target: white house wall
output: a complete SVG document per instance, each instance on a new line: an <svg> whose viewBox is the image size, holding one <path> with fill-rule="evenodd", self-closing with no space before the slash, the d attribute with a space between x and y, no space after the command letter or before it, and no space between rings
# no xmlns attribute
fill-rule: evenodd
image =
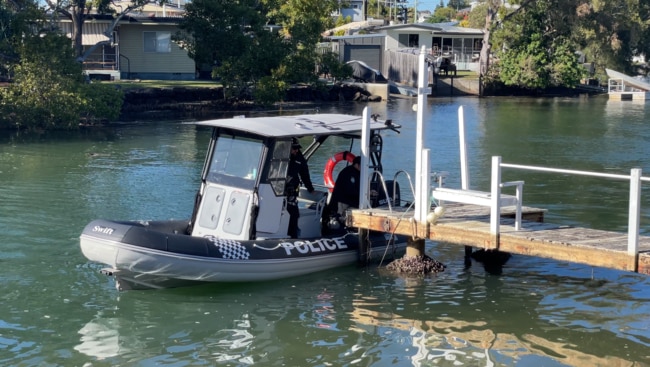
<svg viewBox="0 0 650 367"><path fill-rule="evenodd" d="M427 49L430 49L432 45L432 35L431 31L424 31L421 29L416 28L410 29L406 28L402 28L398 30L386 30L385 50L396 50L402 48L408 47L408 45L399 45L399 35L404 34L419 34L419 40L418 49L425 45Z"/></svg>

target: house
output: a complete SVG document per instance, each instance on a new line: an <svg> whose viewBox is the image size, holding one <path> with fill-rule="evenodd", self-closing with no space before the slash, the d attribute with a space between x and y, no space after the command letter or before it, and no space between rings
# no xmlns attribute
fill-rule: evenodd
<svg viewBox="0 0 650 367"><path fill-rule="evenodd" d="M113 80L126 79L187 80L196 79L196 65L185 50L172 40L172 36L179 30L178 25L184 13L183 9L170 4L162 5L149 4L139 11L130 13L119 21L113 30L111 39L106 34L113 21L113 16L100 14L89 14L84 23L82 41L85 51L101 41L110 41L110 43L99 46L85 59L83 65L84 73L92 78ZM69 36L71 35L71 23L62 19L59 23L61 30Z"/></svg>
<svg viewBox="0 0 650 367"><path fill-rule="evenodd" d="M181 80L194 80L196 73L196 64L188 55L187 51L181 48L177 43L172 40L172 36L178 31L178 23L180 18L161 17L139 18L131 17L128 22L120 23L119 32L120 39L118 46L120 58L120 73L123 78L134 79Z"/></svg>
<svg viewBox="0 0 650 367"><path fill-rule="evenodd" d="M459 62L468 63L478 61L478 56L482 47L483 35L483 30L470 28L458 27L456 22L450 22L446 23L420 23L410 24L390 25L378 28L377 32L386 35L385 50L397 50L407 48L414 48L418 49L424 46L435 56L450 56L454 62L459 63Z"/></svg>
<svg viewBox="0 0 650 367"><path fill-rule="evenodd" d="M454 23L417 23L411 24L386 25L372 28L373 34L338 36L328 37L332 43L332 50L338 53L340 61L345 62L353 60L358 60L363 62L387 75L389 66L386 55L393 52L419 53L422 46L426 48L428 53L434 58L444 57L451 60L456 66L458 70L478 70L478 62L483 39L483 30L459 27Z"/></svg>
<svg viewBox="0 0 650 367"><path fill-rule="evenodd" d="M336 19L339 17L345 18L349 17L352 22L362 21L366 20L366 11L365 7L366 1L364 0L355 0L341 1L339 0L339 8L331 15Z"/></svg>

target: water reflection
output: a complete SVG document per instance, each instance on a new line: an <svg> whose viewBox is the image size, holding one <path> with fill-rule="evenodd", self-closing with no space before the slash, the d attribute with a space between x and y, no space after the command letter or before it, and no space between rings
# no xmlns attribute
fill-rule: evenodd
<svg viewBox="0 0 650 367"><path fill-rule="evenodd" d="M122 361L137 360L139 365L164 364L251 365L402 365L405 357L412 366L502 366L506 365L589 366L631 365L650 362L643 352L649 345L646 312L647 296L633 297L635 286L616 290L614 283L542 273L537 277L518 268L509 269L508 276L490 276L479 271L463 273L460 261L451 264L450 273L413 279L390 276L376 269L347 268L297 279L259 284L209 285L171 290L120 293L116 309L100 311L79 330L79 341L74 349L98 362L117 365ZM629 301L624 307L614 291L628 295ZM629 326L627 330L613 330L622 320Z"/></svg>
<svg viewBox="0 0 650 367"><path fill-rule="evenodd" d="M596 366L633 365L644 359L647 363L648 356L624 351L627 347L625 342L612 344L613 340L609 337L606 345L593 345L588 348L577 348L592 331L583 327L600 330L604 325L591 312L601 313L606 304L594 307L576 302L568 304L561 294L562 311L549 304L548 297L540 293L525 294L516 290L504 288L505 284L486 284L495 282L502 283L497 277L487 277L485 287L475 278L467 279L464 287L454 287L455 291L439 284L435 288L421 287L426 281L410 286L405 282L403 292L392 294L389 301L379 302L378 297L363 297L353 300L352 320L356 322L354 330L391 339L395 355L399 349L409 356L414 366L427 365L509 365ZM557 315L566 313L566 317L584 326L579 329L563 324L570 329L562 329L563 323L557 318L547 319L546 314L553 313ZM462 315L449 306L437 307L448 302L433 302L432 300L454 299L453 303L465 311ZM592 298L587 294L573 288L574 293L580 293L583 301ZM462 296L457 295L458 289L468 289ZM575 310L585 310L583 315L575 314ZM637 320L644 320L642 315L631 317ZM424 298L431 307L420 303ZM620 321L621 314L612 316ZM626 314L633 306L621 312ZM601 344L596 339L590 343ZM501 323L505 316L507 324Z"/></svg>
<svg viewBox="0 0 650 367"><path fill-rule="evenodd" d="M76 345L74 349L88 356L93 357L99 360L103 360L107 358L130 353L133 347L138 347L130 342L120 341L119 328L117 324L121 321L116 318L105 318L98 316L97 318L87 323L83 328L78 331L80 335L80 344ZM135 339L133 342L137 342Z"/></svg>

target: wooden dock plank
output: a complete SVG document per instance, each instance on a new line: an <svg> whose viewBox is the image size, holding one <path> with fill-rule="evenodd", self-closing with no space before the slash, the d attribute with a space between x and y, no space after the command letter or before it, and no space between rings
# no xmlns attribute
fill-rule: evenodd
<svg viewBox="0 0 650 367"><path fill-rule="evenodd" d="M502 251L529 256L533 256L628 271L633 271L650 275L650 236L639 236L639 253L636 257L627 254L628 241L627 233L616 232L547 223L543 222L545 209L524 207L522 211L523 225L519 232L514 229L514 207L503 207L498 239L490 233L490 223L489 208L474 205L460 204L445 204L446 212L434 225L424 225L413 221L413 211L398 207L392 211L378 209L352 210L350 224L355 227L461 245L490 249L498 249Z"/></svg>

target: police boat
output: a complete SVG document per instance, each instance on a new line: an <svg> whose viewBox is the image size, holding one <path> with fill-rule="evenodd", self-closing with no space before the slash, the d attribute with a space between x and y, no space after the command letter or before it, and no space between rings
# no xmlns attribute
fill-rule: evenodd
<svg viewBox="0 0 650 367"><path fill-rule="evenodd" d="M307 161L321 148L331 145L328 151L349 142L349 151L366 152L361 159L361 188L362 200L374 207L384 205L400 206L399 184L391 181L382 182L381 163L382 134L399 131L400 126L391 122L368 117L365 111L363 116L329 114L219 119L197 122L202 126L212 127L213 131L197 191L193 213L188 220L144 221L94 220L87 224L80 236L81 251L89 261L106 265L102 272L115 278L119 290L175 287L201 282L243 282L264 281L297 276L356 263L360 258L370 261L403 254L406 247L406 239L382 233L366 233L362 242L357 229L347 227L331 216L328 203L334 188L333 170L337 162L352 161L354 154L348 151L337 153L328 160L324 168L323 183L310 193L304 187L300 188L298 196L299 217L297 238L289 238L288 231L290 214L287 208L289 193L287 175L293 138L309 141L302 153ZM367 142L366 150L355 146L355 142Z"/></svg>

